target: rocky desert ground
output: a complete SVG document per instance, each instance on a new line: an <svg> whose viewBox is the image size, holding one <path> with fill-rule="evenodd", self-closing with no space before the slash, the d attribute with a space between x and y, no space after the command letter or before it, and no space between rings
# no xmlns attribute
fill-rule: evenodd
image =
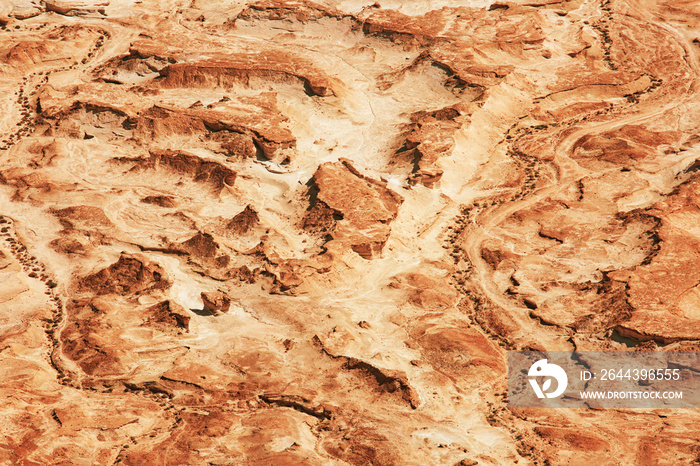
<svg viewBox="0 0 700 466"><path fill-rule="evenodd" d="M689 0L261 0L1 0L0 13L0 463L11 465L680 465L700 462L700 417L696 410L508 409L506 395L508 350L697 350L700 333L700 2Z"/></svg>

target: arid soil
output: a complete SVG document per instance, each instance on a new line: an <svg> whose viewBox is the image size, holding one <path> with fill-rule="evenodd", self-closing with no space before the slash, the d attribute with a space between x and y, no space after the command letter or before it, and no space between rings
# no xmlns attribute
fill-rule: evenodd
<svg viewBox="0 0 700 466"><path fill-rule="evenodd" d="M585 465L680 465L700 462L700 415L694 410L511 410L506 402L507 350L697 350L700 329L700 4L676 0L318 0L4 0L0 5L0 463L22 465Z"/></svg>

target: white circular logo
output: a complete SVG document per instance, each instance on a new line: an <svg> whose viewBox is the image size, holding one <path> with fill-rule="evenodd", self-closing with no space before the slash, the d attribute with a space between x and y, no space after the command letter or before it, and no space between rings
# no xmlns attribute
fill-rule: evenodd
<svg viewBox="0 0 700 466"><path fill-rule="evenodd" d="M534 363L528 371L529 381L538 398L555 398L561 396L567 387L568 379L566 372L558 365L547 362L547 359L541 359ZM551 391L552 379L557 381L556 390ZM544 378L542 385L539 385L537 378Z"/></svg>

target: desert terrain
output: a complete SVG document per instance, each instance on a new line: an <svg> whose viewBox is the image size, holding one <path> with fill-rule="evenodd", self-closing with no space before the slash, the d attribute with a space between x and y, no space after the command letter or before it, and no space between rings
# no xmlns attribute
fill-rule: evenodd
<svg viewBox="0 0 700 466"><path fill-rule="evenodd" d="M0 9L0 297L0 463L11 465L622 465L692 464L700 462L700 415L694 410L508 409L506 395L508 350L697 350L700 333L700 3L688 0L259 0L1 0Z"/></svg>

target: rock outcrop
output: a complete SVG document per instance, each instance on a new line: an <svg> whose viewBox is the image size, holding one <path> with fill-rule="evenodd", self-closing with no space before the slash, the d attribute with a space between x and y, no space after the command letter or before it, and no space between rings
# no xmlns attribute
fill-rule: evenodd
<svg viewBox="0 0 700 466"><path fill-rule="evenodd" d="M228 312L230 307L231 301L229 297L224 293L218 291L214 292L202 292L201 296L204 306L204 310L212 314L217 315Z"/></svg>
<svg viewBox="0 0 700 466"><path fill-rule="evenodd" d="M311 202L322 203L319 207L311 205L304 222L308 227L329 231L332 224L332 243L325 246L337 248L348 247L366 259L370 259L381 252L390 234L390 224L396 218L402 199L400 195L387 188L386 184L370 178L359 173L347 159L337 163L327 163L320 166L312 178L312 194L315 199Z"/></svg>

